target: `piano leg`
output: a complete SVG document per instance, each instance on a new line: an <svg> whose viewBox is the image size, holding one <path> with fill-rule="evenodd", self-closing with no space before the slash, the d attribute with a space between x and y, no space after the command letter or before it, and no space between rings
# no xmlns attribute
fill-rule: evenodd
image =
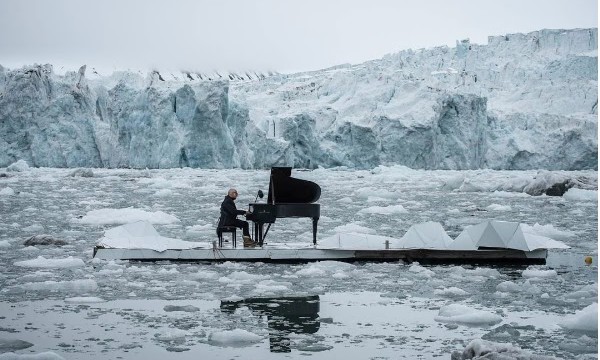
<svg viewBox="0 0 600 360"><path fill-rule="evenodd" d="M263 240L264 240L263 236L263 232L264 224L262 223L260 223L258 227L258 244L261 248L263 245Z"/></svg>
<svg viewBox="0 0 600 360"><path fill-rule="evenodd" d="M317 227L317 223L319 219L320 218L313 218L313 245L316 245L316 241Z"/></svg>
<svg viewBox="0 0 600 360"><path fill-rule="evenodd" d="M259 243L260 246L262 246L262 234L263 224L258 222L254 222L254 238L253 240Z"/></svg>
<svg viewBox="0 0 600 360"><path fill-rule="evenodd" d="M253 240L258 241L257 237L258 235L258 224L257 222L253 222L253 232L252 236Z"/></svg>

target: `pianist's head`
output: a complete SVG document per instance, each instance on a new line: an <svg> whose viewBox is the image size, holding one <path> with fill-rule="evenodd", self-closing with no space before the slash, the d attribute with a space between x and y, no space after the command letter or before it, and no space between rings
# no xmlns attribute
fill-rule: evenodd
<svg viewBox="0 0 600 360"><path fill-rule="evenodd" d="M233 199L235 200L237 198L238 194L237 190L233 188L232 188L228 190L228 196Z"/></svg>

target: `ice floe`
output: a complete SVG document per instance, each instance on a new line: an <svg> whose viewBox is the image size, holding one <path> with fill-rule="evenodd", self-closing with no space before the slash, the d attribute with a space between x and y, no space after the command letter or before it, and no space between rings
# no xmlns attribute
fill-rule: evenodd
<svg viewBox="0 0 600 360"><path fill-rule="evenodd" d="M11 352L7 352L9 353L0 354L0 360L66 360L62 357L53 352L45 352L34 354L16 354Z"/></svg>
<svg viewBox="0 0 600 360"><path fill-rule="evenodd" d="M45 230L44 226L40 224L35 223L23 228L22 230L29 232L41 232Z"/></svg>
<svg viewBox="0 0 600 360"><path fill-rule="evenodd" d="M131 223L139 221L144 221L153 224L170 224L179 222L179 218L161 211L150 212L130 207L129 208L115 209L102 209L89 211L87 214L80 219L76 219L75 221L83 224L100 225L114 225Z"/></svg>
<svg viewBox="0 0 600 360"><path fill-rule="evenodd" d="M549 270L538 269L531 267L530 267L522 272L522 276L525 278L552 278L557 276L557 272L556 271L551 269Z"/></svg>
<svg viewBox="0 0 600 360"><path fill-rule="evenodd" d="M92 169L88 168L79 168L77 169L76 169L69 174L69 176L74 177L94 177L94 173Z"/></svg>
<svg viewBox="0 0 600 360"><path fill-rule="evenodd" d="M597 202L598 198L598 190L590 190L574 188L570 188L563 196L563 198L570 201L593 201Z"/></svg>
<svg viewBox="0 0 600 360"><path fill-rule="evenodd" d="M42 256L39 256L35 259L20 261L14 263L15 266L25 267L42 268L65 268L84 267L85 265L84 261L79 258L74 258L70 256L67 258L60 259L56 259L46 258Z"/></svg>
<svg viewBox="0 0 600 360"><path fill-rule="evenodd" d="M192 305L167 305L162 309L166 312L196 312L201 310L199 308Z"/></svg>
<svg viewBox="0 0 600 360"><path fill-rule="evenodd" d="M185 339L185 337L191 335L189 332L180 329L172 328L167 328L169 329L164 329L160 332L155 334L154 336L158 341L169 342L183 342Z"/></svg>
<svg viewBox="0 0 600 360"><path fill-rule="evenodd" d="M31 291L63 291L84 293L85 292L92 292L98 289L98 285L96 281L91 279L80 279L78 280L54 281L50 280L41 282L26 283L18 285L15 285L15 287L20 288L24 290Z"/></svg>
<svg viewBox="0 0 600 360"><path fill-rule="evenodd" d="M588 306L572 315L567 316L559 325L567 329L574 330L587 331L591 331L598 332L598 303L596 302Z"/></svg>
<svg viewBox="0 0 600 360"><path fill-rule="evenodd" d="M408 271L416 274L421 277L424 277L429 278L435 275L435 272L426 268L422 266L419 263L415 262L413 263L412 263L408 270Z"/></svg>
<svg viewBox="0 0 600 360"><path fill-rule="evenodd" d="M496 204L492 204L486 207L486 209L490 211L510 211L512 210L511 206L507 205Z"/></svg>
<svg viewBox="0 0 600 360"><path fill-rule="evenodd" d="M551 224L543 225L536 223L531 226L527 224L521 224L521 228L523 232L546 237L556 240L561 241L571 238L577 234L573 231L561 229L555 227Z"/></svg>
<svg viewBox="0 0 600 360"><path fill-rule="evenodd" d="M103 299L98 297L71 297L69 298L65 298L65 302L70 303L90 304L91 303L101 303L107 301Z"/></svg>
<svg viewBox="0 0 600 360"><path fill-rule="evenodd" d="M35 345L31 343L23 340L15 339L10 339L0 338L0 352L4 352L20 350L28 348L33 346Z"/></svg>
<svg viewBox="0 0 600 360"><path fill-rule="evenodd" d="M522 291L523 290L522 286L514 282L510 281L503 281L496 286L496 290L500 292L504 292L507 293L509 292L514 293L518 293Z"/></svg>
<svg viewBox="0 0 600 360"><path fill-rule="evenodd" d="M13 196L15 195L15 191L11 188L9 187L5 187L0 190L0 196Z"/></svg>
<svg viewBox="0 0 600 360"><path fill-rule="evenodd" d="M43 245L41 246L53 245L60 246L65 245L68 243L61 239L54 238L53 236L45 234L40 235L35 235L27 239L23 244L25 246L36 246Z"/></svg>
<svg viewBox="0 0 600 360"><path fill-rule="evenodd" d="M368 199L370 197L375 197L385 199L397 199L399 196L399 194L395 192L384 189L380 189L367 187L363 187L358 189L354 191L354 196L364 199Z"/></svg>
<svg viewBox="0 0 600 360"><path fill-rule="evenodd" d="M448 297L460 297L467 296L470 294L469 293L462 289L455 287L448 287L450 288L436 289L434 290L434 294L439 296Z"/></svg>
<svg viewBox="0 0 600 360"><path fill-rule="evenodd" d="M210 334L208 340L210 344L222 346L245 346L253 344L262 341L262 337L258 335L242 329L233 329L235 330L218 331Z"/></svg>
<svg viewBox="0 0 600 360"><path fill-rule="evenodd" d="M336 233L357 233L372 234L376 234L376 230L366 227L363 226L356 223L346 223L348 224L341 225L334 228L333 231Z"/></svg>
<svg viewBox="0 0 600 360"><path fill-rule="evenodd" d="M462 352L458 351L453 352L451 356L451 360L468 360L472 359L507 360L512 359L525 360L557 360L557 358L548 356L537 355L513 345L506 343L497 343L480 339L475 339L468 344Z"/></svg>
<svg viewBox="0 0 600 360"><path fill-rule="evenodd" d="M24 160L18 160L18 161L7 166L6 170L10 172L23 172L29 170L29 166L27 162Z"/></svg>
<svg viewBox="0 0 600 360"><path fill-rule="evenodd" d="M254 294L265 295L277 293L282 293L289 292L292 285L292 283L288 282L280 282L272 280L264 280L255 285Z"/></svg>
<svg viewBox="0 0 600 360"><path fill-rule="evenodd" d="M408 211L400 204L395 205L385 206L373 206L361 209L357 212L360 214L378 214L387 215L407 213Z"/></svg>
<svg viewBox="0 0 600 360"><path fill-rule="evenodd" d="M563 296L568 299L582 300L595 299L598 297L598 288L597 283L588 285L582 286L577 290L566 294Z"/></svg>
<svg viewBox="0 0 600 360"><path fill-rule="evenodd" d="M474 309L465 305L459 304L451 304L441 307L437 316L435 316L434 320L440 322L459 323L477 325L490 325L498 323L502 321L502 316L487 311Z"/></svg>
<svg viewBox="0 0 600 360"><path fill-rule="evenodd" d="M323 276L333 274L340 272L347 272L356 269L356 265L342 262L330 261L321 261L314 263L310 263L303 266L297 271L296 270L295 275L308 277L319 276Z"/></svg>

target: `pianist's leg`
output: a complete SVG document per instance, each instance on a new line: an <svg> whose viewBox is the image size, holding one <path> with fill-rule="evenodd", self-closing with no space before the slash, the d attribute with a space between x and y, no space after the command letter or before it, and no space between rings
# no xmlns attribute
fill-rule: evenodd
<svg viewBox="0 0 600 360"><path fill-rule="evenodd" d="M246 221L235 219L235 220L232 225L238 228L243 229L243 235L246 236L250 236L249 229L249 223Z"/></svg>

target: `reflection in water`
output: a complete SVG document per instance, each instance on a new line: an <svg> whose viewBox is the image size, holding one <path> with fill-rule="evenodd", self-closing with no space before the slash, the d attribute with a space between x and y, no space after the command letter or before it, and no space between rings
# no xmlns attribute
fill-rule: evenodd
<svg viewBox="0 0 600 360"><path fill-rule="evenodd" d="M249 308L253 312L260 316L267 316L268 322L271 352L291 352L289 334L293 332L299 334L303 333L312 334L317 332L320 327L320 323L318 319L318 313L320 309L320 300L318 295L312 296L284 297L249 298L244 300L236 301L222 301L220 307L223 312L233 313L239 307L244 306Z"/></svg>

